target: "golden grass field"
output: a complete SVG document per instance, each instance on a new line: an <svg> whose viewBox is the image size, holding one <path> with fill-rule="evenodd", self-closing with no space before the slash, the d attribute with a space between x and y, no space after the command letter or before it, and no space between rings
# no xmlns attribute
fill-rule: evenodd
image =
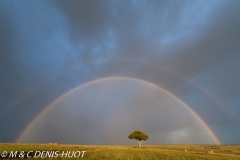
<svg viewBox="0 0 240 160"><path fill-rule="evenodd" d="M194 159L199 160L240 160L240 145L143 145L140 149L135 146L122 146L100 145L83 145L51 144L30 144L4 143L0 143L0 154L5 152L9 153L6 156L9 158L4 158L0 155L0 159L9 159L10 151L18 151L17 155L13 159L50 159L56 160L61 159L74 159L99 160L103 159L108 160L157 160L161 159L168 160L190 160ZM34 158L34 154L37 151L48 151L52 153L58 151L59 155L63 152L68 152L73 153L77 151L86 151L83 156L83 157L76 155L79 158L69 158L57 156L57 157L44 158L44 154L42 155L43 157L38 157ZM24 152L25 157L21 158L18 157L21 151L25 151ZM31 151L28 156L32 158L27 158L26 154Z"/></svg>

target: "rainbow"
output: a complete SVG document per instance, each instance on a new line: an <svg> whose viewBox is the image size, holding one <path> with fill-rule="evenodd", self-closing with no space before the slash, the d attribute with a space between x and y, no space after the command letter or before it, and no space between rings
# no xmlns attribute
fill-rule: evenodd
<svg viewBox="0 0 240 160"><path fill-rule="evenodd" d="M22 132L18 138L17 138L16 142L19 142L28 129L32 126L37 119L40 118L43 113L48 110L51 106L70 93L82 87L93 83L102 80L114 80L118 79L133 80L137 80L137 81L146 83L152 86L156 87L161 90L173 97L173 98L177 100L193 114L196 118L203 126L206 130L212 137L217 144L221 144L220 140L218 138L215 134L206 123L193 109L180 99L176 96L167 90L158 85L155 84L147 81L135 78L129 77L107 77L105 78L101 78L89 81L78 86L70 90L63 94L53 101L40 112L26 127Z"/></svg>
<svg viewBox="0 0 240 160"><path fill-rule="evenodd" d="M216 98L205 90L197 85L197 84L187 79L183 76L179 74L168 69L151 64L145 62L133 60L119 59L111 60L111 61L118 62L129 62L138 64L144 66L149 66L156 69L163 71L170 74L187 82L192 86L202 93L205 97L209 99L214 103L231 118L240 126L240 121L230 110L225 107L223 103L222 103ZM60 73L59 74L52 77L51 77L42 83L38 85L27 93L22 95L19 99L10 106L4 111L1 113L0 114L0 118L5 114L10 111L25 100L32 94L38 90L41 87L52 81L57 78L63 75L64 75L74 69L79 67L78 65L77 67L73 67L65 70ZM145 79L149 84L152 84ZM83 85L87 83L89 82L87 82L85 83L81 85ZM158 86L156 83L155 86ZM91 82L90 80L89 83Z"/></svg>

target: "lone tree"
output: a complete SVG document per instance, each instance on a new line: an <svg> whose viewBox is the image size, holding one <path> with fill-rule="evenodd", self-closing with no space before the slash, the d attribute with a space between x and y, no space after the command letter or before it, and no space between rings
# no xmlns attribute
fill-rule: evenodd
<svg viewBox="0 0 240 160"><path fill-rule="evenodd" d="M130 139L138 140L138 147L141 147L141 140L147 140L149 138L148 135L141 131L137 130L135 130L135 131L131 133L128 137Z"/></svg>

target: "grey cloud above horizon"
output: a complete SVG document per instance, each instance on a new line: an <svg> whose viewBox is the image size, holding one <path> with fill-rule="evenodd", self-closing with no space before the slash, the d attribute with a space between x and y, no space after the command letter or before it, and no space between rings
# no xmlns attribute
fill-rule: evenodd
<svg viewBox="0 0 240 160"><path fill-rule="evenodd" d="M240 15L240 2L232 0L193 1L189 0L173 1L104 1L100 0L76 1L71 0L67 1L62 0L42 1L10 1L0 1L0 19L1 23L0 30L0 85L0 118L6 131L0 134L0 142L13 142L35 116L56 98L75 87L91 80L114 76L126 76L144 80L153 83L162 87L178 97L186 103L202 117L223 143L240 143L239 134L239 122L240 86L240 53ZM218 102L213 101L213 96Z"/></svg>

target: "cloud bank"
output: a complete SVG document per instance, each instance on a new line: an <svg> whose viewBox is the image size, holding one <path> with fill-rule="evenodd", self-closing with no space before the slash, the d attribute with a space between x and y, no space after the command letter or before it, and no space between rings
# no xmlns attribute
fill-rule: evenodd
<svg viewBox="0 0 240 160"><path fill-rule="evenodd" d="M29 123L47 106L56 98L79 85L92 80L112 76L126 76L144 80L153 83L162 87L178 97L191 107L198 115L202 117L223 143L239 143L239 120L238 116L240 100L240 76L239 72L240 48L239 42L240 32L240 2L234 0L224 1L192 1L188 0L174 1L91 1L60 1L10 1L0 1L0 78L0 117L4 131L0 133L0 142L14 142ZM158 143L164 143L160 139Z"/></svg>

